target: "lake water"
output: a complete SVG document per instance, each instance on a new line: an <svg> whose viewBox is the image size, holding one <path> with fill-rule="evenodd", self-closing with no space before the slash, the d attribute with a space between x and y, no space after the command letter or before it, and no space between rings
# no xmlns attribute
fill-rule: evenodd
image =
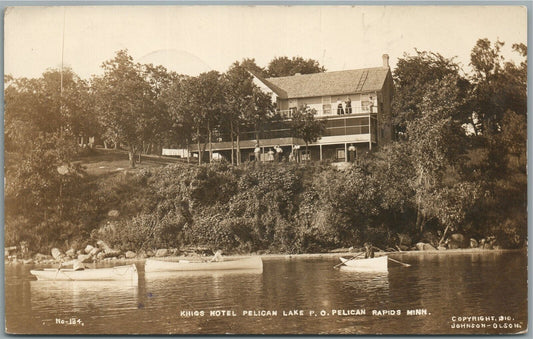
<svg viewBox="0 0 533 339"><path fill-rule="evenodd" d="M368 274L340 271L332 268L339 260L333 257L310 259L264 259L263 272L178 274L153 277L145 276L142 262L138 262L139 280L137 286L114 282L49 282L35 281L29 273L30 265L5 265L5 305L6 329L10 333L57 334L304 334L466 334L518 333L527 329L527 258L525 252L485 252L477 254L409 254L392 256L412 265L407 268L389 261L389 272L384 274Z"/></svg>

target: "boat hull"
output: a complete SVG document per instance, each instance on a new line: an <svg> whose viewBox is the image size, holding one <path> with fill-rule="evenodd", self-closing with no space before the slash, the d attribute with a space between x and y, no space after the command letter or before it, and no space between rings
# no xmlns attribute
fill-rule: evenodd
<svg viewBox="0 0 533 339"><path fill-rule="evenodd" d="M388 272L388 260L387 256L382 256L382 257L362 259L358 259L352 260L345 258L341 257L340 259L343 264L341 267L341 269L349 271L368 272Z"/></svg>
<svg viewBox="0 0 533 339"><path fill-rule="evenodd" d="M145 273L156 272L168 272L191 271L218 271L225 270L223 271L250 270L262 270L262 259L259 257L252 257L250 258L229 260L218 262L193 262L182 260L178 262L172 261L165 261L161 260L147 259L145 263Z"/></svg>
<svg viewBox="0 0 533 339"><path fill-rule="evenodd" d="M120 266L110 268L88 269L76 271L72 269L55 269L33 270L29 271L32 275L36 276L38 280L59 281L129 281L136 282L138 279L138 273L135 265L133 263L132 265Z"/></svg>

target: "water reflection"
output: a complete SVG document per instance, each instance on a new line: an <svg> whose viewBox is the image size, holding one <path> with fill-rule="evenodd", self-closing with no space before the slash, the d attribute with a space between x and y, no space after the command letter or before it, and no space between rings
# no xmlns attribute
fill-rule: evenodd
<svg viewBox="0 0 533 339"><path fill-rule="evenodd" d="M62 282L30 281L29 267L21 266L6 267L5 293L6 325L9 332L43 334L205 334L239 333L244 334L418 334L422 333L445 334L459 334L450 330L451 315L510 315L527 326L527 257L521 253L453 255L395 255L395 259L411 264L411 268L390 264L388 273L345 272L333 269L339 258L295 259L284 260L264 259L263 272L177 272L170 274L146 275L140 264L138 286L133 287L120 282ZM75 317L84 321L85 326L66 327L55 324L55 319ZM373 311L402 310L402 316L372 316ZM431 314L426 316L406 316L406 310L425 309ZM326 316L310 315L309 311L326 312ZM264 316L253 316L253 311L265 311ZM464 330L459 333L485 333L474 330ZM352 310L365 311L365 315L354 315ZM511 333L499 329L488 333ZM295 312L303 311L304 315L290 316ZM243 311L251 311L252 316L243 315ZM277 311L277 315L267 314L266 311Z"/></svg>

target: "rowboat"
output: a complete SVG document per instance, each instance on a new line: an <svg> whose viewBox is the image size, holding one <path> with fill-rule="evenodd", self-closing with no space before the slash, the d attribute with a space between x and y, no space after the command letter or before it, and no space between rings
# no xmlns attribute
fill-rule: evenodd
<svg viewBox="0 0 533 339"><path fill-rule="evenodd" d="M262 259L259 257L252 257L248 258L242 258L230 260L226 260L217 262L202 262L185 260L175 261L165 261L161 260L147 259L145 263L145 272L162 272L185 271L208 271L229 270L233 271L238 270L262 270Z"/></svg>
<svg viewBox="0 0 533 339"><path fill-rule="evenodd" d="M130 265L120 266L109 268L87 269L82 270L64 269L54 269L48 268L41 270L31 270L30 273L38 278L36 280L63 281L131 281L136 282L138 279L138 273L135 264Z"/></svg>
<svg viewBox="0 0 533 339"><path fill-rule="evenodd" d="M340 259L343 265L341 267L342 270L350 271L367 272L388 272L388 256L382 256L377 258L357 259L349 259L341 257Z"/></svg>

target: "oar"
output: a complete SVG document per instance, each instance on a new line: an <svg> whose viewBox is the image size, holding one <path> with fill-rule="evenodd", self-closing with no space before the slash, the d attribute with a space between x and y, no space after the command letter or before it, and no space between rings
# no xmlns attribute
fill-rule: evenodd
<svg viewBox="0 0 533 339"><path fill-rule="evenodd" d="M354 256L347 260L348 261L354 260L355 259L359 257L363 254L365 253L363 252L360 253ZM334 268L336 268L342 265L344 265L344 262L342 262L338 264L333 267Z"/></svg>
<svg viewBox="0 0 533 339"><path fill-rule="evenodd" d="M389 257L388 258L389 260L396 263L403 265L405 267L409 267L412 265L405 263L404 263L400 261L393 259Z"/></svg>

